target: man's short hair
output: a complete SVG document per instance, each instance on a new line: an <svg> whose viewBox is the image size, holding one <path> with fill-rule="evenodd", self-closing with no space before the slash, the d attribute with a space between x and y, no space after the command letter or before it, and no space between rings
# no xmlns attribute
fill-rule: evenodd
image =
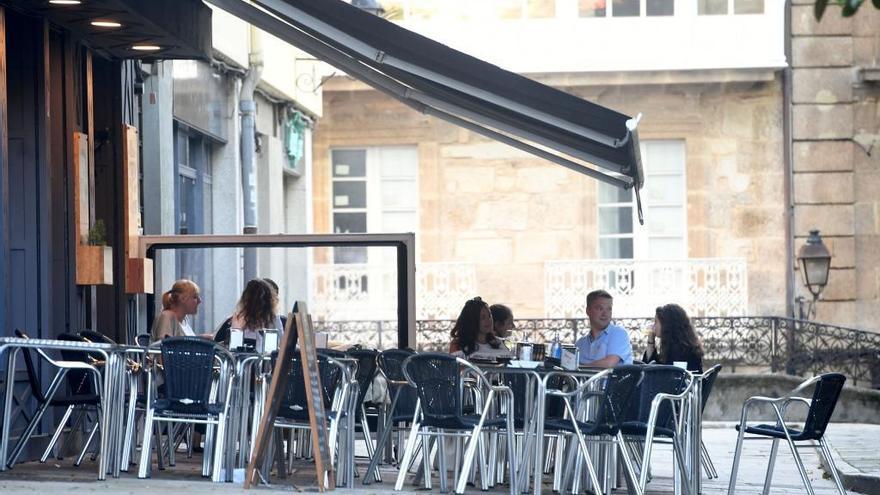
<svg viewBox="0 0 880 495"><path fill-rule="evenodd" d="M592 305L592 303L598 299L609 299L613 300L612 295L606 291L601 289L599 290L595 290L591 292L587 295L586 302L587 309Z"/></svg>

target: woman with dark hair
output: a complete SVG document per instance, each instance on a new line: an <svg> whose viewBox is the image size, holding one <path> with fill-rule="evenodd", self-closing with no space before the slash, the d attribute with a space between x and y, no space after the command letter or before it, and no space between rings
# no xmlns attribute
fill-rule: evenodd
<svg viewBox="0 0 880 495"><path fill-rule="evenodd" d="M274 289L264 279L252 279L246 286L237 305L236 309L231 318L231 328L240 329L244 332L243 338L258 341L261 337L258 331L265 328L275 328L277 324L276 319L278 296Z"/></svg>
<svg viewBox="0 0 880 495"><path fill-rule="evenodd" d="M654 361L660 364L666 364L670 365L676 362L687 362L687 370L702 373L703 368L702 364L703 349L687 314L683 308L675 304L669 304L656 308L653 331L648 338L648 347L642 360L647 363ZM657 338L661 339L658 345Z"/></svg>
<svg viewBox="0 0 880 495"><path fill-rule="evenodd" d="M501 340L496 338L492 331L494 326L491 312L488 305L479 296L466 302L451 332L450 353L462 352L466 357L476 353L489 356L506 355L511 353L503 346Z"/></svg>

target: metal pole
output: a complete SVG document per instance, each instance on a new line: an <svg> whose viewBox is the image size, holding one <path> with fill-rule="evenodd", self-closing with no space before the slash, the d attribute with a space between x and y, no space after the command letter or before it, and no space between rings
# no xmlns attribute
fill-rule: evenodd
<svg viewBox="0 0 880 495"><path fill-rule="evenodd" d="M255 156L256 150L256 134L255 117L256 105L254 99L254 91L260 80L263 64L259 32L251 25L250 32L251 50L249 54L249 69L242 83L240 94L239 108L241 117L241 170L244 234L257 234L256 176ZM244 248L244 277L246 281L256 278L257 266L257 248Z"/></svg>

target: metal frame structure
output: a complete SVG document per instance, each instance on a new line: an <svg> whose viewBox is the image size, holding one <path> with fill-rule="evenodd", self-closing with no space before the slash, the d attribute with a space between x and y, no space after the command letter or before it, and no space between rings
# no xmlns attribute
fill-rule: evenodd
<svg viewBox="0 0 880 495"><path fill-rule="evenodd" d="M398 348L414 347L416 342L415 273L415 233L370 234L295 234L257 235L188 235L140 236L139 243L140 253L153 260L158 250L166 250L196 248L240 248L281 247L285 248L359 246L368 247L395 247L397 259L397 303L398 325ZM147 320L152 321L154 308L154 295L147 294Z"/></svg>

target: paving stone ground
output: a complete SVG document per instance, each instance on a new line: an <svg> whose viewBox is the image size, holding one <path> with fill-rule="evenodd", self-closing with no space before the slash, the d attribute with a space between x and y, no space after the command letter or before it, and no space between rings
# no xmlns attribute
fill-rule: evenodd
<svg viewBox="0 0 880 495"><path fill-rule="evenodd" d="M240 494L244 491L239 484L213 484L199 476L199 462L180 460L175 468L155 473L151 480L138 480L133 472L101 483L94 480L95 465L87 461L78 469L71 467L69 460L46 464L26 463L0 474L0 494L32 494L79 493L125 495L143 494L156 495L164 492L189 495L206 494ZM828 431L829 439L839 458L852 468L875 473L880 470L880 426L844 424L831 424ZM718 480L704 480L703 493L709 495L726 494L735 444L736 434L731 425L712 423L704 427L704 440L720 475ZM746 442L738 478L736 494L761 494L769 454L770 442ZM780 445L771 493L783 495L806 493L788 449ZM649 486L648 494L673 494L671 452L667 446L659 446L655 451L653 466L653 479ZM290 480L272 480L275 485L251 490L252 493L273 493L314 492L313 474L306 467L295 472ZM803 449L801 454L817 495L837 494L833 482L822 469L819 457L815 451ZM364 487L357 481L355 493L393 494L394 470L390 468L384 472L385 482ZM427 493L407 483L405 491ZM505 487L498 487L492 492L505 493ZM479 489L471 487L467 493L481 493ZM544 493L550 493L550 485L544 485ZM435 479L434 491L439 493ZM351 490L336 490L345 494ZM624 489L614 493L625 493Z"/></svg>

